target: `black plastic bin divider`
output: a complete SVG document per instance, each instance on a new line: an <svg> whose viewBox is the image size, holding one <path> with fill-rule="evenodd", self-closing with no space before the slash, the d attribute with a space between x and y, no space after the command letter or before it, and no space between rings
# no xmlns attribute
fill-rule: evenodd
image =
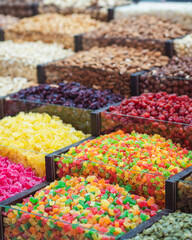
<svg viewBox="0 0 192 240"><path fill-rule="evenodd" d="M139 87L140 81L140 76L145 73L147 72L145 71L141 71L139 72L138 72L131 74L130 80L131 90L131 96L139 96L140 94L140 85Z"/></svg>
<svg viewBox="0 0 192 240"><path fill-rule="evenodd" d="M7 206L12 205L18 203L22 201L22 199L26 198L31 195L50 184L50 182L46 181L44 182L43 182L29 189L15 195L5 200L0 202L0 205Z"/></svg>
<svg viewBox="0 0 192 240"><path fill-rule="evenodd" d="M134 229L130 231L121 237L117 239L119 240L123 240L130 239L136 236L136 235L141 233L146 229L150 227L155 223L160 220L163 216L165 216L169 215L172 211L166 209L164 210L163 210L158 213L154 216L152 217L148 220L144 222L139 225Z"/></svg>
<svg viewBox="0 0 192 240"><path fill-rule="evenodd" d="M41 183L33 187L32 188L22 192L1 202L0 203L0 240L4 240L4 226L3 219L4 217L2 213L4 210L4 206L7 206L14 205L14 204L22 202L23 200L31 195L33 195L38 191L43 188L49 185L51 183L47 181L42 183Z"/></svg>
<svg viewBox="0 0 192 240"><path fill-rule="evenodd" d="M165 205L166 209L168 209L172 211L176 211L177 209L176 202L177 204L177 184L179 180L182 180L189 176L192 172L192 166L190 167L189 167L175 175L170 178L171 179L166 180L165 185Z"/></svg>
<svg viewBox="0 0 192 240"><path fill-rule="evenodd" d="M0 41L4 41L5 40L4 37L4 31L1 27L0 30Z"/></svg>
<svg viewBox="0 0 192 240"><path fill-rule="evenodd" d="M115 12L116 8L121 7L129 6L131 3L132 2L125 4L117 6L111 7L108 8L108 20L107 18L108 22L114 19Z"/></svg>
<svg viewBox="0 0 192 240"><path fill-rule="evenodd" d="M167 40L165 43L165 52L166 56L167 56L171 58L174 54L174 40Z"/></svg>
<svg viewBox="0 0 192 240"><path fill-rule="evenodd" d="M78 34L74 36L74 44L75 48L74 51L77 52L83 50L82 38L83 34Z"/></svg>
<svg viewBox="0 0 192 240"><path fill-rule="evenodd" d="M39 84L43 84L46 83L46 77L44 68L44 64L38 64L37 67L37 79Z"/></svg>
<svg viewBox="0 0 192 240"><path fill-rule="evenodd" d="M48 62L40 64L37 65L37 83L40 84L44 84L46 83L46 79L45 66L52 63L63 60L65 60L65 58L61 58L59 59L58 59ZM76 37L80 36L81 35L76 35Z"/></svg>
<svg viewBox="0 0 192 240"><path fill-rule="evenodd" d="M38 6L39 8L39 3L32 3L31 6L33 14L33 16L40 14L39 13Z"/></svg>
<svg viewBox="0 0 192 240"><path fill-rule="evenodd" d="M108 110L110 106L106 106L106 107L96 110L91 113L91 127L92 125L91 132L92 136L96 136L96 137L101 135L101 112ZM117 106L121 104L121 102L116 103L110 105L112 106Z"/></svg>
<svg viewBox="0 0 192 240"><path fill-rule="evenodd" d="M56 180L57 179L56 168L56 162L53 160L57 157L62 154L64 154L68 152L72 147L76 147L86 141L91 140L97 138L93 136L91 136L78 142L63 148L45 156L46 172L46 180L50 182L52 182Z"/></svg>
<svg viewBox="0 0 192 240"><path fill-rule="evenodd" d="M174 49L174 40L177 40L175 39L164 40L162 41L157 39L143 38L124 37L113 36L108 38L102 36L97 38L93 40L96 41L98 47L106 47L110 45L115 45L131 47L137 48L136 46L128 45L127 45L126 41L132 41L137 40L137 42L145 42L143 43L149 42L153 42L157 44L159 43L164 44L163 53L162 51L157 49L158 52L159 51L161 51L164 56L173 57L175 52ZM83 33L82 36L82 50L84 50L86 51L90 49L84 49L84 41L83 39L85 35L85 41L86 39L86 33ZM101 45L98 43L102 42L103 38L104 39L107 41L107 45L106 43ZM92 47L97 46L92 44L91 48ZM153 50L155 50L156 48L154 46ZM182 36L181 38L185 37L186 36ZM146 48L148 47L143 47ZM89 38L88 39L89 41ZM91 40L92 42L92 39Z"/></svg>

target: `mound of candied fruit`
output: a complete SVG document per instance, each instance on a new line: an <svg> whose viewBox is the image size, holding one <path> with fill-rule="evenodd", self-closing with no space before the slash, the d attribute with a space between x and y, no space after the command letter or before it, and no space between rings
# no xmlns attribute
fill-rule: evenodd
<svg viewBox="0 0 192 240"><path fill-rule="evenodd" d="M188 124L192 124L192 99L185 95L181 96L177 96L176 94L168 94L165 92L159 92L157 93L144 93L139 96L135 96L128 99L123 100L119 106L111 106L109 110L112 113L128 115L133 116L138 116L146 118L163 120L168 121Z"/></svg>
<svg viewBox="0 0 192 240"><path fill-rule="evenodd" d="M94 176L88 176L87 178L66 176L66 177L52 183L48 186L38 192L32 197L25 199L22 204L18 204L11 209L7 208L5 220L5 239L25 239L35 235L39 239L61 239L64 237L71 239L95 239L99 240L114 239L129 231L156 214L158 207L154 202L153 198L144 199L146 198L134 194L130 194L126 186L120 187L118 184L114 185L103 179L99 179ZM42 215L47 218L41 218Z"/></svg>

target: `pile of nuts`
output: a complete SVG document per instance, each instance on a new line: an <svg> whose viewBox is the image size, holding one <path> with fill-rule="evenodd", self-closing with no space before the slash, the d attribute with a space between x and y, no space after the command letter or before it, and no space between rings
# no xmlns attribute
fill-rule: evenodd
<svg viewBox="0 0 192 240"><path fill-rule="evenodd" d="M43 0L43 1L39 6L39 12L42 13L53 13L55 12L60 13L66 15L66 14L77 13L82 13L91 15L91 17L99 20L106 21L108 20L108 8L111 7L128 4L129 2L125 0Z"/></svg>
<svg viewBox="0 0 192 240"><path fill-rule="evenodd" d="M12 78L8 76L6 77L0 77L0 97L20 91L22 89L27 88L33 86L34 86L37 85L32 82L30 82L25 78L18 77Z"/></svg>
<svg viewBox="0 0 192 240"><path fill-rule="evenodd" d="M1 76L22 77L26 78L30 81L37 82L37 65L49 62L54 60L61 59L74 53L70 50L65 50L60 46L56 44L47 44L40 42L31 42L15 43L11 41L7 41L3 42L0 42L0 70Z"/></svg>
<svg viewBox="0 0 192 240"><path fill-rule="evenodd" d="M180 57L192 57L192 34L190 34L185 37L181 39L178 39L174 40L174 49L175 51L177 56Z"/></svg>
<svg viewBox="0 0 192 240"><path fill-rule="evenodd" d="M192 58L184 57L183 58L173 57L174 58L170 59L168 64L167 65L160 68L156 68L147 73L141 75L140 78L140 93L144 93L151 92L155 93L159 91L165 91L168 93L175 93L179 95L183 95L184 94L190 96L188 97L192 97L192 71L191 73L192 65Z"/></svg>
<svg viewBox="0 0 192 240"><path fill-rule="evenodd" d="M133 4L122 8L122 7L116 9L115 12L115 19L129 18L135 16L139 16L144 14L158 17L167 20L169 20L174 23L178 23L182 25L184 27L188 29L192 29L192 3L188 2L179 2L173 1L175 2L169 2L165 1L161 3L159 2L149 2L151 3L145 2L141 2L138 4Z"/></svg>
<svg viewBox="0 0 192 240"><path fill-rule="evenodd" d="M35 4L42 0L1 0L0 3L0 13L3 14L7 15L7 14L21 18L25 17L29 17L34 15L37 14L37 6L36 8Z"/></svg>
<svg viewBox="0 0 192 240"><path fill-rule="evenodd" d="M7 16L3 15L0 14L0 28L5 28L9 26L10 25L17 23L19 19L15 17L8 15Z"/></svg>
<svg viewBox="0 0 192 240"><path fill-rule="evenodd" d="M192 213L192 172L189 176L184 179L184 181L179 181L178 184L178 194L177 209L178 209L184 212Z"/></svg>
<svg viewBox="0 0 192 240"><path fill-rule="evenodd" d="M94 31L84 34L83 39L83 49L88 49L93 46L105 46L114 43L128 46L135 47L141 46L142 48L157 49L165 52L165 41L171 39L177 38L185 35L190 32L178 24L172 23L169 21L158 18L151 16L144 15L136 17L132 17L128 19L114 20L107 24L107 23L103 26Z"/></svg>
<svg viewBox="0 0 192 240"><path fill-rule="evenodd" d="M9 27L5 32L5 40L17 40L19 39L25 41L36 41L40 40L44 42L49 43L55 42L64 45L65 48L74 48L74 35L94 30L96 28L102 26L101 22L93 19L92 20L90 16L81 14L75 14L64 16L57 14L42 14L30 18L26 18L22 19L13 27Z"/></svg>
<svg viewBox="0 0 192 240"><path fill-rule="evenodd" d="M82 51L77 53L73 56L57 62L51 63L45 66L45 73L47 78L46 82L48 83L59 82L65 80L71 82L76 81L81 83L86 86L88 86L99 89L112 89L115 93L119 93L125 96L130 96L130 74L138 71L145 70L149 69L154 66L161 66L166 65L168 61L168 57L164 56L159 52L153 51L146 49L139 49L123 47L113 45L105 48L101 48L95 47L88 51Z"/></svg>

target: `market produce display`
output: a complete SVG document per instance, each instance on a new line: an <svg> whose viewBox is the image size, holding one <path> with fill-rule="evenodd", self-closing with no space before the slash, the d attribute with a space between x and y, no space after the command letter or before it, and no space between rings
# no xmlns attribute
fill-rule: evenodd
<svg viewBox="0 0 192 240"><path fill-rule="evenodd" d="M0 28L5 28L9 26L10 25L17 23L19 20L18 18L8 15L4 15L0 14Z"/></svg>
<svg viewBox="0 0 192 240"><path fill-rule="evenodd" d="M139 47L159 50L163 53L165 53L165 41L168 40L178 38L184 36L191 31L186 29L181 25L176 23L173 23L167 20L163 20L157 17L145 15L134 17L127 18L129 19L114 20L102 26L95 30L90 32L83 35L83 49L86 50L90 49L93 46L98 46L102 47L114 43L121 45L133 47Z"/></svg>
<svg viewBox="0 0 192 240"><path fill-rule="evenodd" d="M22 112L14 117L6 117L0 120L0 155L3 156L9 157L10 160L16 163L20 163L24 165L24 167L31 167L32 169L37 175L42 177L45 176L45 155L49 153L53 152L59 149L72 144L81 140L87 137L84 133L73 128L70 124L66 124L61 121L59 117L55 116L52 117L45 113L44 114L36 113L26 113Z"/></svg>
<svg viewBox="0 0 192 240"><path fill-rule="evenodd" d="M122 94L123 95L129 97L131 92L130 85L130 75L138 71L150 69L151 67L158 66L163 66L167 64L169 58L163 55L157 51L151 51L147 49L140 49L130 48L115 45L102 48L95 47L88 51L83 51L76 53L73 57L69 57L65 60L61 60L45 65L46 82L50 83L62 81L64 79L68 81L76 81L82 83L83 85L100 89L111 89L113 92Z"/></svg>
<svg viewBox="0 0 192 240"><path fill-rule="evenodd" d="M93 0L95 1L89 0L43 0L41 4L39 6L39 12L41 13L56 12L66 15L64 14L78 13L82 13L91 15L92 18L96 18L96 19L104 21L108 21L108 8L122 5L129 4L130 2L126 0Z"/></svg>
<svg viewBox="0 0 192 240"><path fill-rule="evenodd" d="M23 0L25 1L19 0L1 0L0 3L0 14L6 14L4 15L10 14L8 15L19 17L19 18L28 17L35 15L38 13L37 5L40 0Z"/></svg>
<svg viewBox="0 0 192 240"><path fill-rule="evenodd" d="M33 236L37 236L36 240L44 238L49 239L60 239L66 237L76 239L109 239L113 240L117 237L121 236L156 214L158 207L154 202L153 198L146 199L138 195L130 194L128 188L125 186L120 187L118 184L114 185L110 184L105 179L98 179L94 176L90 176L86 178L82 177L76 177L66 176L66 177L52 183L50 185L36 193L34 196L24 200L22 204L18 204L12 207L17 210L7 209L6 216L4 220L5 224L5 240L12 238L16 239L27 238ZM35 215L46 216L46 218L42 218ZM21 211L16 211L20 209Z"/></svg>
<svg viewBox="0 0 192 240"><path fill-rule="evenodd" d="M113 131L117 129L121 129L127 132L130 132L134 130L140 133L154 134L158 134L168 139L172 139L175 143L180 143L182 147L186 147L190 150L192 150L191 146L192 142L192 128L191 124L192 122L191 107L192 99L185 95L181 96L177 96L176 94L168 94L165 92L160 92L156 93L144 93L139 96L128 99L123 100L119 106L110 106L109 111L105 111L101 113L101 133L107 133Z"/></svg>
<svg viewBox="0 0 192 240"><path fill-rule="evenodd" d="M0 180L0 202L4 200L30 188L42 182L43 182L44 179L37 177L31 168L26 168L21 164L20 163L16 164L11 162L8 158L0 156L0 173L1 171Z"/></svg>
<svg viewBox="0 0 192 240"><path fill-rule="evenodd" d="M140 93L145 93L152 92L154 93L160 91L165 91L168 93L174 93L178 95L187 95L192 98L192 90L191 92L192 86L192 70L191 72L192 65L191 61L192 59L192 55L191 58L190 58L186 56L179 58L175 56L173 58L169 60L168 64L160 68L156 68L152 70L151 71L141 75L140 80Z"/></svg>
<svg viewBox="0 0 192 240"><path fill-rule="evenodd" d="M165 191L164 186L165 182L165 178L172 176L175 174L192 165L192 152L182 148L178 145L174 144L171 140L166 141L165 139L158 135L150 136L146 134L140 134L133 132L131 134L127 134L120 130L110 134L101 136L93 140L90 140L81 144L75 148L71 148L68 153L64 154L61 158L56 158L58 168L57 173L60 178L67 174L72 175L82 175L86 176L90 174L107 179L112 183L125 184L130 184L132 187L134 192L143 196L154 196L157 203L162 204L164 201L164 195Z"/></svg>
<svg viewBox="0 0 192 240"><path fill-rule="evenodd" d="M141 240L139 239L146 240L155 240L170 239L181 240L192 239L192 231L191 233L192 225L192 215L190 214L183 213L179 212L174 212L176 213L171 213L167 216L163 216L161 220L154 224L149 228L143 231L143 233L136 236L137 237L132 238L132 240Z"/></svg>
<svg viewBox="0 0 192 240"><path fill-rule="evenodd" d="M192 174L191 174L183 180L178 181L177 189L178 193L177 205L177 209L182 210L182 212L185 212L192 213Z"/></svg>
<svg viewBox="0 0 192 240"><path fill-rule="evenodd" d="M151 93L141 94L140 96L132 97L128 99L123 100L119 106L111 106L108 111L111 113L142 117L146 118L164 120L166 121L190 124L192 123L192 115L191 117L192 110L191 106L192 102L192 99L185 95L181 96L177 96L176 94L168 94L165 92L160 92L156 93Z"/></svg>
<svg viewBox="0 0 192 240"><path fill-rule="evenodd" d="M10 27L6 29L5 34L5 40L17 40L19 39L25 41L36 41L40 40L46 43L51 43L55 42L62 45L67 49L70 48L75 49L75 45L74 36L78 34L82 34L82 33L91 31L98 27L102 26L101 22L93 19L92 20L90 16L81 14L75 14L64 16L55 13L51 14L42 14L29 18L25 18L20 20L14 27Z"/></svg>
<svg viewBox="0 0 192 240"><path fill-rule="evenodd" d="M17 93L12 95L11 98L16 99L22 99L32 101L44 102L48 103L79 108L91 109L95 110L117 102L121 101L124 97L118 94L111 93L111 90L106 90L102 91L86 87L76 82L70 83L62 83L51 85L46 84L28 88L20 91Z"/></svg>
<svg viewBox="0 0 192 240"><path fill-rule="evenodd" d="M122 239L143 240L192 240L192 53L192 3L176 2L142 2L135 0L131 5L129 0L0 0L0 240L118 240Z"/></svg>
<svg viewBox="0 0 192 240"><path fill-rule="evenodd" d="M192 20L192 3L183 1L179 2L168 2L164 3L160 2L141 2L137 4L133 4L128 6L120 7L115 10L115 19L118 19L127 18L139 16L144 14L158 17L162 19L168 20L174 23L178 23L182 25L185 29L189 29L190 31L192 28L192 24L191 26Z"/></svg>
<svg viewBox="0 0 192 240"><path fill-rule="evenodd" d="M62 46L55 44L47 44L40 42L28 42L18 43L11 41L6 41L4 42L0 42L0 72L1 76L10 76L13 78L17 77L21 77L26 78L31 81L37 82L37 65L49 62L54 60L61 59L74 53L70 50L62 49Z"/></svg>
<svg viewBox="0 0 192 240"><path fill-rule="evenodd" d="M8 76L6 77L1 77L0 75L0 96L6 96L6 95L14 93L20 91L22 89L28 88L37 85L33 82L29 81L25 78L18 77L12 78Z"/></svg>
<svg viewBox="0 0 192 240"><path fill-rule="evenodd" d="M187 35L186 37L179 39L174 40L174 49L176 52L176 54L177 56L182 58L183 57L190 57L191 59L192 55L192 34Z"/></svg>

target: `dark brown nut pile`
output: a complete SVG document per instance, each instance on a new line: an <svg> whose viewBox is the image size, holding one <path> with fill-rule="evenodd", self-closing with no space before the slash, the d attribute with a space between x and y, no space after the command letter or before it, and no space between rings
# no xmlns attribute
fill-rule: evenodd
<svg viewBox="0 0 192 240"><path fill-rule="evenodd" d="M155 93L161 91L165 91L168 93L175 93L178 95L187 95L192 98L192 58L184 57L185 58L172 57L174 58L170 59L167 65L160 68L156 68L149 72L141 75L140 78L140 93L146 93L151 92Z"/></svg>
<svg viewBox="0 0 192 240"><path fill-rule="evenodd" d="M18 18L8 15L1 15L0 13L0 28L5 28L9 26L18 22L20 20Z"/></svg>
<svg viewBox="0 0 192 240"><path fill-rule="evenodd" d="M184 181L179 181L178 184L178 195L177 208L180 210L185 212L192 213L192 173L191 175L184 179Z"/></svg>
<svg viewBox="0 0 192 240"><path fill-rule="evenodd" d="M7 14L18 17L22 18L23 17L29 17L34 15L37 14L37 9L35 9L35 5L34 4L39 2L39 0L3 0L4 1L0 1L0 14L2 14L7 15Z"/></svg>
<svg viewBox="0 0 192 240"><path fill-rule="evenodd" d="M119 93L129 98L130 94L130 74L134 73L138 71L145 70L149 69L154 66L161 66L166 65L168 61L168 57L164 56L159 52L153 51L146 49L137 49L133 48L121 47L115 45L102 48L95 47L88 51L83 51L78 53L73 56L75 57L69 57L64 60L59 61L49 64L45 68L47 83L58 82L64 80L72 82L72 81L76 81L82 83L83 85L99 89L112 89L114 93Z"/></svg>
<svg viewBox="0 0 192 240"><path fill-rule="evenodd" d="M102 47L113 43L118 44L134 47L142 46L142 48L157 49L165 52L165 41L171 39L177 38L185 35L190 31L184 29L181 25L173 23L167 20L163 20L154 16L141 15L136 17L131 17L127 19L114 20L110 23L106 23L103 27L91 32L84 35L83 38L83 49L87 50L94 46L98 46Z"/></svg>
<svg viewBox="0 0 192 240"><path fill-rule="evenodd" d="M74 48L74 35L79 34L86 32L91 31L100 26L102 26L101 22L93 19L92 20L90 16L81 14L74 14L66 16L63 16L59 14L41 14L33 17L21 19L14 27L9 27L5 32L5 40L17 40L19 39L25 41L36 41L40 40L47 43L51 43L55 42L62 45L66 48Z"/></svg>

